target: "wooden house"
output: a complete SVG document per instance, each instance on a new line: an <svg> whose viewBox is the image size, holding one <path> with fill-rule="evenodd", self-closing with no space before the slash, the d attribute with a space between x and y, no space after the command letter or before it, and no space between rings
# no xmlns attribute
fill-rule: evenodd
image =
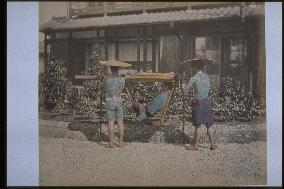
<svg viewBox="0 0 284 189"><path fill-rule="evenodd" d="M134 69L155 72L178 72L188 78L192 75L190 68L179 66L179 62L188 59L194 58L196 54L201 54L214 60L214 64L207 66L206 71L210 76L213 84L220 88L221 78L229 76L242 82L257 96L265 96L265 58L264 3L240 2L148 2L84 2L86 3L77 2L70 5L69 18L63 19L54 19L40 27L40 31L45 34L44 52L46 57L50 54L64 59L68 73L71 78L87 69L90 56L90 48L94 42L101 45L105 59L115 58L132 64Z"/></svg>

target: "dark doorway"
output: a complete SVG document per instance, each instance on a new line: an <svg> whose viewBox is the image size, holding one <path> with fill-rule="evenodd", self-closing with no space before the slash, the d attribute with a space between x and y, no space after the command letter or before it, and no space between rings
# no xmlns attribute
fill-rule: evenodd
<svg viewBox="0 0 284 189"><path fill-rule="evenodd" d="M169 35L165 36L161 36L160 45L161 54L160 55L159 72L173 72L177 73L178 71L178 64L180 61L180 42L177 36L173 35Z"/></svg>
<svg viewBox="0 0 284 189"><path fill-rule="evenodd" d="M75 82L75 75L79 75L83 74L80 72L84 72L85 68L85 44L83 43L76 42L72 42L70 45L70 57L69 68L69 72L68 74L71 79Z"/></svg>
<svg viewBox="0 0 284 189"><path fill-rule="evenodd" d="M222 56L221 71L221 75L223 78L226 77L230 77L235 81L239 81L248 88L248 74L247 53L247 42L246 38L240 37L233 37L235 38L229 37L231 38L223 38L222 43Z"/></svg>

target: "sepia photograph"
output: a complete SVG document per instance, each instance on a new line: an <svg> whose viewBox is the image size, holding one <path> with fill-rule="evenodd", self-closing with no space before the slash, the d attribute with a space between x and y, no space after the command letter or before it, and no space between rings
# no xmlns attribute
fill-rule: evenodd
<svg viewBox="0 0 284 189"><path fill-rule="evenodd" d="M39 6L39 70L38 74L39 186L243 186L252 185L261 186L267 184L267 147L266 78L265 15L265 2L95 2L54 2L40 1Z"/></svg>

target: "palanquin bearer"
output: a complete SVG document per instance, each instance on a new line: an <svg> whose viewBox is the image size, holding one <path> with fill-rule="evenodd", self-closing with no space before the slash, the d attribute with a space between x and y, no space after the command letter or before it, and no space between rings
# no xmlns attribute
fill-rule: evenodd
<svg viewBox="0 0 284 189"><path fill-rule="evenodd" d="M119 132L119 146L124 146L125 144L124 140L123 139L124 134L123 113L123 100L121 97L121 93L125 85L125 78L121 76L119 76L119 69L123 67L129 67L132 65L130 64L118 61L114 59L106 61L100 61L101 64L104 65L110 66L111 72L111 76L108 77L106 81L106 87L105 85L106 93L106 115L108 123L109 145L110 149L115 147L114 140L115 125L115 121L117 121Z"/></svg>
<svg viewBox="0 0 284 189"><path fill-rule="evenodd" d="M189 89L193 86L195 89L196 94L194 98L191 103L192 109L192 118L193 126L195 126L194 137L194 141L192 146L186 146L186 149L191 150L198 150L198 145L201 132L201 125L205 124L207 130L207 134L209 137L211 145L210 150L214 150L218 147L214 143L213 131L212 127L213 123L213 115L211 103L209 99L208 100L208 95L210 87L210 79L207 74L203 72L205 65L213 63L213 60L204 58L199 58L199 57L194 59L183 62L184 63L186 62L192 66L193 71L195 74L188 82L183 89L184 92L188 92Z"/></svg>

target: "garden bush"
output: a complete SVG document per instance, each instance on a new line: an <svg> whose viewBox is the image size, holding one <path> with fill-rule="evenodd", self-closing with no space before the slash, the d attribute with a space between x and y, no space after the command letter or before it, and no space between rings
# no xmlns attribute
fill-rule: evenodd
<svg viewBox="0 0 284 189"><path fill-rule="evenodd" d="M260 111L265 112L264 107L264 101L260 99L261 100L256 99L250 91L243 85L237 81L233 81L233 79L229 77L223 79L223 85L222 90L217 89L214 85L211 85L209 93L209 98L211 101L215 120L222 121L231 121L239 119L243 120L248 121L255 118L256 116L260 115ZM170 108L171 115L177 115L181 118L183 111L182 93L181 89L178 89L172 105ZM191 121L192 116L191 113L191 107L190 103L193 98L195 93L192 87L189 92L185 94L185 116L186 120Z"/></svg>
<svg viewBox="0 0 284 189"><path fill-rule="evenodd" d="M124 114L127 115L131 115L132 111L127 108L132 102L141 98L146 99L144 100L149 101L151 100L159 94L159 87L157 83L151 82L131 82L127 83L126 82L126 86L124 89L122 93L122 97L124 100Z"/></svg>
<svg viewBox="0 0 284 189"><path fill-rule="evenodd" d="M191 101L194 97L195 93L194 89L192 88L187 92L183 94L181 87L180 89L176 89L175 97L174 97L172 105L170 107L170 113L171 115L175 115L182 119L183 113L183 109L185 110L184 115L186 120L190 121L192 116L191 105ZM183 102L183 96L184 94L184 105Z"/></svg>
<svg viewBox="0 0 284 189"><path fill-rule="evenodd" d="M45 98L45 90L44 83L45 75L44 73L40 73L39 76L39 90L38 88L39 92L38 94L39 98L39 111L42 112L45 110L45 102L44 104Z"/></svg>
<svg viewBox="0 0 284 189"><path fill-rule="evenodd" d="M48 57L48 59L45 73L41 73L39 76L39 102L40 110L47 109L52 111L53 112L59 112L65 109L66 107L66 102L65 104L66 99L67 89L71 84L70 80L67 78L67 74L65 66L63 60L55 57Z"/></svg>
<svg viewBox="0 0 284 189"><path fill-rule="evenodd" d="M223 78L223 86L224 86L222 91L220 91L219 96L218 98L214 99L213 103L214 113L222 120L229 121L237 119L248 120L250 120L256 117L259 113L260 109L261 109L259 100L255 98L248 88L247 88L238 81L233 81L233 79L228 77L229 78Z"/></svg>
<svg viewBox="0 0 284 189"><path fill-rule="evenodd" d="M209 98L212 104L213 111L215 120L222 121L226 121L241 120L248 121L254 118L260 114L260 111L265 111L264 101L259 100L255 98L251 92L243 85L239 82L234 80L228 77L223 79L223 86L221 91L215 85L211 85L209 93ZM191 121L192 119L191 100L194 98L195 94L194 88L191 88L188 92L183 94L182 89L176 89L175 97L174 97L172 105L170 107L170 114L177 116L182 120L183 112L183 102L182 95L184 95L184 113L186 121ZM159 94L159 86L155 83L137 82L139 83L134 83L128 84L130 91L136 100L137 98L144 97L148 101L152 100L156 96ZM123 98L124 97L126 100L125 104L129 104L133 99L131 100L125 89ZM130 114L129 110L125 108L125 113L126 115Z"/></svg>
<svg viewBox="0 0 284 189"><path fill-rule="evenodd" d="M99 101L101 94L104 101L105 97L105 93L104 84L102 80L85 80L82 84L82 93L80 96L77 90L72 89L68 91L68 100L70 104L70 108L72 108L75 112L79 113L83 113L94 112L98 109L100 105ZM97 76L107 77L110 73L108 67L100 64L99 61L104 59L104 55L101 46L97 43L93 43L90 48L90 56L88 64L88 69L87 73L88 75ZM83 72L80 74L84 74L84 70Z"/></svg>
<svg viewBox="0 0 284 189"><path fill-rule="evenodd" d="M62 60L57 58L49 57L47 63L47 68L46 72L39 75L39 108L41 112L46 108L54 112L61 112L68 109L72 111L84 113L89 112L94 112L100 108L99 100L102 95L103 102L105 99L105 83L101 80L87 80L82 83L83 93L79 95L78 91L71 87L72 83L67 77L66 69ZM264 99L256 99L250 91L243 85L239 82L228 77L222 79L222 88L221 90L212 85L209 92L209 99L211 100L215 119L222 121L231 121L239 119L248 121L259 115L265 115L265 106ZM131 83L127 83L129 89L124 88L122 96L125 100L124 104L125 115L130 115L131 113L127 107L134 100L142 97L147 101L149 101L159 94L159 87L157 83L151 82L133 82ZM183 101L182 97L184 94L184 102L185 110L184 114L186 120L191 121L192 116L190 103L196 93L192 87L187 93L183 94L182 89L177 89L171 106L170 107L170 114L182 118L183 114ZM90 49L90 55L88 73L90 75L101 76L104 78L110 75L110 71L107 66L99 64L99 61L104 59L104 57L102 49L98 43L93 43ZM54 107L47 107L48 104L54 104ZM134 97L132 100L130 96Z"/></svg>

